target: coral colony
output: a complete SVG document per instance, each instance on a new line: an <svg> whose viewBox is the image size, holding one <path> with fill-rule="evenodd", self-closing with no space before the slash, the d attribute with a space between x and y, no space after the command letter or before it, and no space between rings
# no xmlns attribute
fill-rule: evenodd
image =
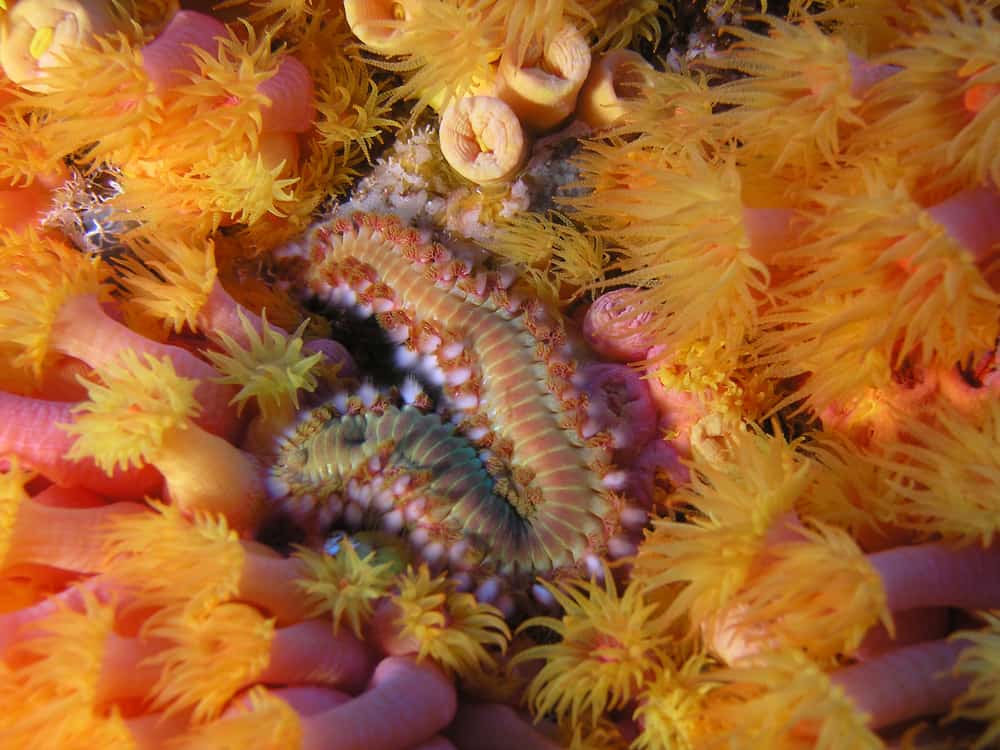
<svg viewBox="0 0 1000 750"><path fill-rule="evenodd" d="M1000 746L1000 123L1000 4L992 0L914 0L668 3L651 0L201 0L7 0L0 18L0 747L29 749L580 750L987 748Z"/></svg>

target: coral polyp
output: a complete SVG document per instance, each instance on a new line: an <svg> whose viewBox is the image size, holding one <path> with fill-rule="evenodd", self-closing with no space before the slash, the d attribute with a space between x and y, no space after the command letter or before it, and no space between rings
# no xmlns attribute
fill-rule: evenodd
<svg viewBox="0 0 1000 750"><path fill-rule="evenodd" d="M393 532L407 529L411 542L432 565L446 561L478 576L558 573L591 569L608 551L632 551L619 519L628 502L619 493L625 476L610 463L610 435L587 428L585 395L576 387L576 353L561 325L507 270L482 269L388 217L360 215L317 227L301 249L300 281L309 294L364 315L373 315L395 346L397 364L420 375L436 394L435 400L404 382L401 404L364 386L356 395L342 394L303 418L283 443L271 473L271 492L292 515L318 533L341 517L352 527L376 525Z"/></svg>

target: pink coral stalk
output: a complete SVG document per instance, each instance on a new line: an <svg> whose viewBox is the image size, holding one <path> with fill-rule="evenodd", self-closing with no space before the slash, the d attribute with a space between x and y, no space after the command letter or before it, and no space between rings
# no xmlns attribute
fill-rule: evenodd
<svg viewBox="0 0 1000 750"><path fill-rule="evenodd" d="M334 635L327 621L309 620L276 630L273 640L270 661L258 680L268 684L291 684L317 682L328 684L350 693L356 693L362 690L372 672L373 660L370 652L364 643L345 631Z"/></svg>
<svg viewBox="0 0 1000 750"><path fill-rule="evenodd" d="M1000 239L1000 194L995 189L984 187L976 187L958 193L928 208L927 213L950 234L954 240L968 251L978 263L985 265L996 260L997 254L996 249Z"/></svg>
<svg viewBox="0 0 1000 750"><path fill-rule="evenodd" d="M527 720L511 707L503 704L469 704L463 703L459 707L454 720L449 726L446 735L462 750L506 750L511 747L520 750L558 750L561 745L541 732L531 721Z"/></svg>
<svg viewBox="0 0 1000 750"><path fill-rule="evenodd" d="M81 573L99 572L103 566L101 532L112 517L144 512L140 504L129 502L119 502L93 508L61 508L42 504L26 496L18 505L8 528L0 519L0 569L22 564L43 565Z"/></svg>
<svg viewBox="0 0 1000 750"><path fill-rule="evenodd" d="M353 698L350 694L325 687L315 686L290 686L271 690L272 694L280 698L301 715L306 716L323 712L344 704Z"/></svg>
<svg viewBox="0 0 1000 750"><path fill-rule="evenodd" d="M903 611L920 607L947 606L968 609L984 609L1000 606L1000 547L983 548L971 547L955 549L937 543L898 547L869 555L868 560L880 576L886 595L888 608L893 611Z"/></svg>
<svg viewBox="0 0 1000 750"><path fill-rule="evenodd" d="M194 50L201 49L216 57L219 39L229 39L230 35L225 25L213 16L190 10L179 10L161 34L142 49L143 67L161 95L190 82L189 74L198 73L199 67ZM258 87L258 91L269 99L270 104L261 110L261 133L301 133L311 129L315 118L314 89L311 75L304 65L294 57L285 56L279 63L274 75Z"/></svg>
<svg viewBox="0 0 1000 750"><path fill-rule="evenodd" d="M252 604L275 617L279 625L295 623L308 617L314 605L296 584L310 573L305 563L298 557L284 557L262 544L237 538L229 524L212 514L196 514L193 519L187 519L177 507L154 502L154 511L116 519L104 529L105 569L145 606L156 608L184 607L195 614L229 598ZM171 570L171 576L160 575L161 570Z"/></svg>
<svg viewBox="0 0 1000 750"><path fill-rule="evenodd" d="M868 726L874 730L921 717L940 715L948 711L951 704L967 687L969 680L951 676L951 671L960 653L969 643L961 641L935 641L901 648L871 660L839 669L831 674L831 680L849 695L860 712L868 715Z"/></svg>
<svg viewBox="0 0 1000 750"><path fill-rule="evenodd" d="M435 736L430 739L413 746L408 750L457 750L456 746L447 739L441 736Z"/></svg>
<svg viewBox="0 0 1000 750"><path fill-rule="evenodd" d="M1000 605L1000 547L982 548L977 547L953 548L940 544L907 545L863 556L853 543L846 547L843 538L827 529L821 534L803 530L804 539L789 538L795 527L789 525L774 539L774 525L754 562L743 588L709 635L715 649L731 663L752 658L785 642L809 647L811 654L852 652L869 636L868 652L882 648L879 626L893 631L897 612L902 620L919 615L914 611L929 608L989 609ZM933 619L923 629L919 622L904 625L902 633L891 632L903 642L935 635Z"/></svg>
<svg viewBox="0 0 1000 750"><path fill-rule="evenodd" d="M195 394L202 407L202 414L196 421L203 428L214 434L231 435L236 423L234 412L228 404L234 390L210 381L219 374L212 366L183 348L153 341L127 327L107 314L93 294L73 296L59 310L50 340L50 347L58 352L80 359L95 369L116 360L122 352L129 349L140 355L148 354L156 358L168 357L178 375L200 381Z"/></svg>
<svg viewBox="0 0 1000 750"><path fill-rule="evenodd" d="M146 700L170 713L191 711L195 722L214 717L240 691L259 683L280 684L324 684L346 690L360 691L369 679L374 661L365 645L349 634L334 635L327 622L307 621L283 628L273 628L273 623L246 604L223 603L199 618L175 611L159 611L146 623L139 638L119 633L119 608L105 604L84 591L82 611L61 609L32 621L21 642L15 645L11 663L18 667L16 678L38 690L46 685L31 673L38 658L50 661L43 680L59 680L80 646L73 642L75 636L85 643L85 660L76 664L80 681L93 685L90 693L80 697L93 702L94 710L125 701Z"/></svg>
<svg viewBox="0 0 1000 750"><path fill-rule="evenodd" d="M951 629L951 616L948 609L941 607L931 607L893 613L894 636L890 634L884 626L880 624L874 627L867 633L853 656L860 660L868 660L895 648L945 638Z"/></svg>
<svg viewBox="0 0 1000 750"><path fill-rule="evenodd" d="M213 16L189 10L179 10L156 38L142 48L142 65L161 96L176 87L188 83L189 79L187 74L198 71L194 49L202 49L211 52L217 50L219 38L229 38L226 26Z"/></svg>
<svg viewBox="0 0 1000 750"><path fill-rule="evenodd" d="M708 414L708 408L697 394L665 385L657 373L666 361L668 365L672 362L668 356L662 359L652 361L645 372L651 398L660 415L660 428L669 438L669 442L683 458L691 458L691 431L695 424ZM655 349L650 352L652 358Z"/></svg>
<svg viewBox="0 0 1000 750"><path fill-rule="evenodd" d="M302 750L394 750L411 747L432 738L450 723L456 713L457 699L453 683L440 669L429 663L419 663L408 657L389 657L380 662L376 669L369 689L356 698L340 706L319 714L302 718Z"/></svg>
<svg viewBox="0 0 1000 750"><path fill-rule="evenodd" d="M31 225L38 226L42 219L50 209L55 189L62 185L68 176L68 172L64 171L38 175L29 184L13 184L6 180L0 180L0 227L18 232Z"/></svg>
<svg viewBox="0 0 1000 750"><path fill-rule="evenodd" d="M0 456L12 454L54 483L65 486L80 486L107 497L124 500L137 500L148 494L155 494L162 483L162 476L152 466L115 471L109 476L90 459L75 461L63 458L75 440L56 425L74 422L73 403L42 400L0 392Z"/></svg>
<svg viewBox="0 0 1000 750"><path fill-rule="evenodd" d="M197 321L199 329L205 332L209 337L222 333L228 336L245 349L250 348L250 341L241 319L246 320L259 336L265 332L265 324L269 329L287 337L287 332L248 309L235 300L216 278L204 305L199 312ZM308 351L323 353L328 363L340 365L339 375L346 377L352 377L358 375L358 369L347 349L337 341L329 339L318 339L304 343L303 348Z"/></svg>
<svg viewBox="0 0 1000 750"><path fill-rule="evenodd" d="M43 505L64 508L94 508L106 505L108 503L101 495L81 487L61 487L57 485L50 485L33 496L33 500Z"/></svg>
<svg viewBox="0 0 1000 750"><path fill-rule="evenodd" d="M121 605L127 602L128 598L123 596L119 586L109 576L99 575L83 579L69 587L30 606L0 614L0 659L4 658L7 651L12 645L30 637L34 631L30 626L63 609L68 609L79 612L84 610L86 597L90 596L103 603L107 603L114 600Z"/></svg>
<svg viewBox="0 0 1000 750"><path fill-rule="evenodd" d="M311 129L315 119L314 90L312 78L307 68L297 58L286 56L280 60L276 74L260 85L258 91L268 97L270 105L262 109L261 126L262 132L302 133Z"/></svg>

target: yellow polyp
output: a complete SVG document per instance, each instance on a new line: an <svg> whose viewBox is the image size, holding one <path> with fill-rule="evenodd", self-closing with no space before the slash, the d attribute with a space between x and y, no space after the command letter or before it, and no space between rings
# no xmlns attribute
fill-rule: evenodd
<svg viewBox="0 0 1000 750"><path fill-rule="evenodd" d="M50 25L36 29L29 44L29 52L33 59L38 60L48 51L52 43L54 36L54 30Z"/></svg>

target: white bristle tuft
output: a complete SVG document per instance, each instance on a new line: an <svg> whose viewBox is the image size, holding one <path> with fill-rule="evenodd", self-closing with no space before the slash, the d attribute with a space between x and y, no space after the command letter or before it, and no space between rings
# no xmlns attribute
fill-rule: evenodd
<svg viewBox="0 0 1000 750"><path fill-rule="evenodd" d="M501 587L499 579L495 577L491 577L481 583L477 588L475 594L476 599L481 602L490 604L494 602L500 593Z"/></svg>
<svg viewBox="0 0 1000 750"><path fill-rule="evenodd" d="M364 511L358 503L351 502L345 508L343 516L345 524L350 528L355 529L360 528L362 524L364 516Z"/></svg>
<svg viewBox="0 0 1000 750"><path fill-rule="evenodd" d="M599 557L593 554L589 554L585 556L584 562L587 571L590 576L598 581L603 581L604 575L604 567Z"/></svg>
<svg viewBox="0 0 1000 750"><path fill-rule="evenodd" d="M456 407L465 411L471 412L477 409L479 404L479 397L474 393L467 393L469 392L460 394L455 397L454 402Z"/></svg>
<svg viewBox="0 0 1000 750"><path fill-rule="evenodd" d="M445 375L446 381L449 385L456 386L460 385L468 381L472 374L471 368L465 367L450 369Z"/></svg>
<svg viewBox="0 0 1000 750"><path fill-rule="evenodd" d="M626 471L617 470L609 472L601 478L602 484L607 488L614 491L621 491L626 487L628 478Z"/></svg>
<svg viewBox="0 0 1000 750"><path fill-rule="evenodd" d="M428 542L430 537L430 533L428 529L421 527L417 527L410 532L409 537L410 543L418 548L423 548Z"/></svg>
<svg viewBox="0 0 1000 750"><path fill-rule="evenodd" d="M404 523L403 514L399 509L388 512L382 516L381 523L383 530L391 534L395 534L402 530Z"/></svg>
<svg viewBox="0 0 1000 750"><path fill-rule="evenodd" d="M444 546L441 542L435 541L426 545L422 553L424 560L431 564L436 563L441 559L445 551Z"/></svg>
<svg viewBox="0 0 1000 750"><path fill-rule="evenodd" d="M531 593L533 598L542 606L548 609L555 609L557 605L557 601L551 592L546 588L540 584L536 583L531 586Z"/></svg>
<svg viewBox="0 0 1000 750"><path fill-rule="evenodd" d="M617 535L612 537L608 541L608 552L611 558L618 559L634 555L637 551L637 545L630 540L622 536Z"/></svg>
<svg viewBox="0 0 1000 750"><path fill-rule="evenodd" d="M410 327L404 324L395 326L386 330L386 334L392 344L399 345L408 340L410 335Z"/></svg>
<svg viewBox="0 0 1000 750"><path fill-rule="evenodd" d="M420 356L413 350L406 346L400 346L395 349L394 355L395 365L403 369L413 369Z"/></svg>
<svg viewBox="0 0 1000 750"><path fill-rule="evenodd" d="M415 378L409 377L405 377L400 387L400 396L403 400L405 404L411 405L415 403L418 398L422 395L423 390L419 382Z"/></svg>
<svg viewBox="0 0 1000 750"><path fill-rule="evenodd" d="M646 510L634 506L630 506L623 509L620 514L620 520L623 526L629 529L636 530L643 528L647 522L648 518L648 514Z"/></svg>
<svg viewBox="0 0 1000 750"><path fill-rule="evenodd" d="M443 360L449 361L459 356L464 350L464 345L460 342L453 342L445 345L442 349L440 354Z"/></svg>
<svg viewBox="0 0 1000 750"><path fill-rule="evenodd" d="M265 481L265 485L268 495L272 498L280 498L285 496L289 493L290 489L289 485L283 480L273 475L269 475Z"/></svg>

